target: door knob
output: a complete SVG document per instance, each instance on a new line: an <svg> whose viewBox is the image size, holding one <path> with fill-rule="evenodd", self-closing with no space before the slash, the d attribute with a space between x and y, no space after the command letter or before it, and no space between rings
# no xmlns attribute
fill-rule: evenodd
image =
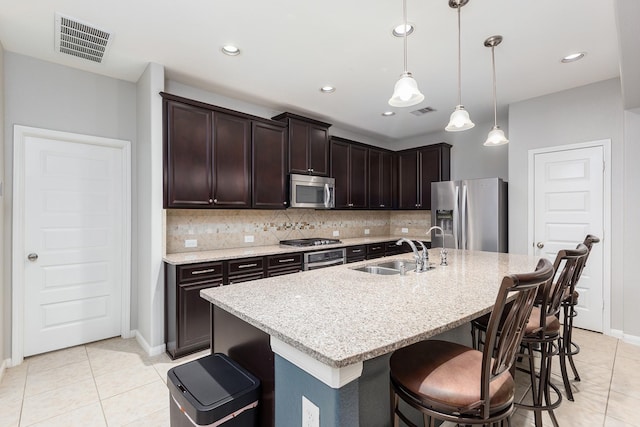
<svg viewBox="0 0 640 427"><path fill-rule="evenodd" d="M544 248L544 244L543 242L539 242L535 245L540 249Z"/></svg>
<svg viewBox="0 0 640 427"><path fill-rule="evenodd" d="M27 259L32 262L35 262L38 258L38 254L34 253L30 253L29 255L28 253Z"/></svg>

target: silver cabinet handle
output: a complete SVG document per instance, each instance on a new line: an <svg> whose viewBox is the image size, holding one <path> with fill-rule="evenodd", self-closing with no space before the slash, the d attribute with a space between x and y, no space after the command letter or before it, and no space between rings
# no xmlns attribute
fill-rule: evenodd
<svg viewBox="0 0 640 427"><path fill-rule="evenodd" d="M32 262L35 262L38 258L38 254L36 253L30 253L29 255L28 253L27 259Z"/></svg>
<svg viewBox="0 0 640 427"><path fill-rule="evenodd" d="M253 267L256 267L257 265L257 263L255 263L251 264L239 265L238 268L241 269Z"/></svg>
<svg viewBox="0 0 640 427"><path fill-rule="evenodd" d="M282 259L278 260L278 263L282 263L293 262L296 260L293 258L290 258L286 259Z"/></svg>
<svg viewBox="0 0 640 427"><path fill-rule="evenodd" d="M194 275L202 274L211 273L215 272L215 268L211 268L211 269L200 270L192 271L191 274Z"/></svg>
<svg viewBox="0 0 640 427"><path fill-rule="evenodd" d="M362 252L362 249L355 249L357 250L352 250L352 253L358 253Z"/></svg>
<svg viewBox="0 0 640 427"><path fill-rule="evenodd" d="M544 248L544 244L543 242L539 242L535 245L540 249Z"/></svg>

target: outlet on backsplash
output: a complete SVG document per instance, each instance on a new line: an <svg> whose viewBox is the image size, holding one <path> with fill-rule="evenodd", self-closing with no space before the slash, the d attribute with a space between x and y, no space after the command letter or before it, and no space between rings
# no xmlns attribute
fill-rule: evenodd
<svg viewBox="0 0 640 427"><path fill-rule="evenodd" d="M368 229L364 229L364 233L365 235L369 235L370 234L370 230Z"/></svg>
<svg viewBox="0 0 640 427"><path fill-rule="evenodd" d="M332 234L334 238L335 237L339 237L340 233L339 230L334 230Z"/></svg>
<svg viewBox="0 0 640 427"><path fill-rule="evenodd" d="M408 228L403 227L401 230L402 233L407 234L408 234L409 231Z"/></svg>
<svg viewBox="0 0 640 427"><path fill-rule="evenodd" d="M186 248L196 248L197 246L197 239L186 239L184 242L185 249Z"/></svg>
<svg viewBox="0 0 640 427"><path fill-rule="evenodd" d="M244 242L247 243L253 243L254 241L254 236L252 235L245 235L244 238Z"/></svg>

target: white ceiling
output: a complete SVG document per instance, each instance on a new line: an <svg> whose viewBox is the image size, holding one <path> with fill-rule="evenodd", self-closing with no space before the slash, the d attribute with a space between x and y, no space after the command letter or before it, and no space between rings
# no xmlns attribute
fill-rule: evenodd
<svg viewBox="0 0 640 427"><path fill-rule="evenodd" d="M457 16L446 0L407 0L408 18L417 28L409 38L408 66L426 97L422 104L407 108L392 108L386 103L402 70L402 40L391 36L392 27L402 22L402 0L247 0L108 0L0 0L0 40L6 50L109 76L136 82L149 61L164 65L167 78L280 111L292 111L385 140L395 140L443 129L457 101ZM613 0L471 0L462 10L462 101L476 124L493 121L490 49L482 44L489 35L501 34L505 40L496 49L498 106L619 76L618 42ZM56 11L114 34L111 48L102 64L96 64L54 51L54 16ZM585 59L571 64L560 64L560 57L575 51L587 51ZM219 49L228 42L238 45L243 52L237 57L224 56ZM409 111L429 106L438 111L417 118ZM321 94L319 88L329 83L338 89L332 94ZM381 116L386 109L398 113L388 119Z"/></svg>

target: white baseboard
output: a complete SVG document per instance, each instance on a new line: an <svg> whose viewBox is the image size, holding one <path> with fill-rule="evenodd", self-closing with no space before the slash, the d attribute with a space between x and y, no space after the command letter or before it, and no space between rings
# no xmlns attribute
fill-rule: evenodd
<svg viewBox="0 0 640 427"><path fill-rule="evenodd" d="M637 336L626 334L621 330L615 330L613 329L609 332L611 332L611 336L612 336L621 340L625 342L626 343L638 346L640 346L640 336Z"/></svg>
<svg viewBox="0 0 640 427"><path fill-rule="evenodd" d="M7 360L3 360L0 364L0 385L2 382L2 380L5 373L6 369L9 365L10 361L9 359L5 359Z"/></svg>
<svg viewBox="0 0 640 427"><path fill-rule="evenodd" d="M143 349L150 357L153 356L159 355L165 352L167 346L164 344L158 346L152 347L140 333L136 330L132 331L135 335L136 340Z"/></svg>
<svg viewBox="0 0 640 427"><path fill-rule="evenodd" d="M622 339L624 338L624 334L622 330L612 329L610 331L610 336L614 337L615 338Z"/></svg>

